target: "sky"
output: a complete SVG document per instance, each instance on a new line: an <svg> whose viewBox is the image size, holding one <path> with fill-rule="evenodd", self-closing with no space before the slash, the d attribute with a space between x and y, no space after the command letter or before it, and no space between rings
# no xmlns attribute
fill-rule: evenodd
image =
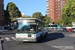
<svg viewBox="0 0 75 50"><path fill-rule="evenodd" d="M47 1L45 0L4 0L4 8L6 11L7 4L11 2L15 3L15 4L19 9L19 10L25 14L26 15L32 16L33 13L37 12L41 12L43 16L46 14L47 8Z"/></svg>

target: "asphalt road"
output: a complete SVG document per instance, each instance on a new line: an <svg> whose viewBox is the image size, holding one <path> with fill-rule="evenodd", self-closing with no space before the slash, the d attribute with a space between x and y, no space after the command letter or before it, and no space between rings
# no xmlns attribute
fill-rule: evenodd
<svg viewBox="0 0 75 50"><path fill-rule="evenodd" d="M75 37L70 35L75 34L72 32L57 32L56 30L52 30L51 32L50 30L47 36L48 37L43 38L41 41L34 43L29 43L23 42L15 41L15 33L14 32L16 31L13 31L3 32L0 36L3 37L4 40L3 47L4 50L75 50ZM12 32L13 32L13 33L12 34Z"/></svg>

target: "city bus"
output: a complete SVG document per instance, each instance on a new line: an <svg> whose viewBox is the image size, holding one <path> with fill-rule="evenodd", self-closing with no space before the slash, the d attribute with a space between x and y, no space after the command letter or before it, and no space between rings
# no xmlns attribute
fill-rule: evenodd
<svg viewBox="0 0 75 50"><path fill-rule="evenodd" d="M61 26L57 24L53 24L51 25L47 25L47 28L55 29L54 28L56 29L61 27Z"/></svg>
<svg viewBox="0 0 75 50"><path fill-rule="evenodd" d="M18 26L17 30L16 31L16 41L24 41L25 43L25 41L29 42L27 41L31 42L35 42L41 39L46 36L47 36L48 32L48 31L46 27L47 24L44 22L36 18L17 18Z"/></svg>

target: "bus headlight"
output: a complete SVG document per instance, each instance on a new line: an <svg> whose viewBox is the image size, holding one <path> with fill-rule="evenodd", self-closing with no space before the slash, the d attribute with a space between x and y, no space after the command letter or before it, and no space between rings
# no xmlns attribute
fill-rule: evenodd
<svg viewBox="0 0 75 50"><path fill-rule="evenodd" d="M32 35L32 38L36 38L36 35Z"/></svg>
<svg viewBox="0 0 75 50"><path fill-rule="evenodd" d="M16 35L16 38L19 38L19 35Z"/></svg>

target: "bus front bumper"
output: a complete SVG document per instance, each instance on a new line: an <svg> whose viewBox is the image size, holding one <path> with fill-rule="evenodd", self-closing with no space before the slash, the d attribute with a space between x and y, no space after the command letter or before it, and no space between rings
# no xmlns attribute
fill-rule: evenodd
<svg viewBox="0 0 75 50"><path fill-rule="evenodd" d="M36 38L34 39L22 38L16 38L16 41L20 41L29 42L36 42L37 41Z"/></svg>

